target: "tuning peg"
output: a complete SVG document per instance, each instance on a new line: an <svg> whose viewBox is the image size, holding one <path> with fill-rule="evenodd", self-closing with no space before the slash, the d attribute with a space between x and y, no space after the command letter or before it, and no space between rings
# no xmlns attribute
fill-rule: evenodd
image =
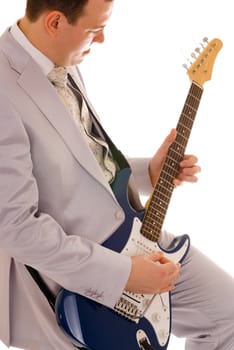
<svg viewBox="0 0 234 350"><path fill-rule="evenodd" d="M200 55L200 51L201 51L199 47L198 46L195 50L195 52L199 53Z"/></svg>
<svg viewBox="0 0 234 350"><path fill-rule="evenodd" d="M188 66L185 64L183 64L182 67L186 69L187 70L188 70Z"/></svg>
<svg viewBox="0 0 234 350"><path fill-rule="evenodd" d="M209 38L205 37L203 38L203 42L207 44L208 43L208 39ZM200 43L200 45L204 50L205 47L203 43Z"/></svg>
<svg viewBox="0 0 234 350"><path fill-rule="evenodd" d="M191 54L192 59L193 58L196 59L196 56L194 52Z"/></svg>

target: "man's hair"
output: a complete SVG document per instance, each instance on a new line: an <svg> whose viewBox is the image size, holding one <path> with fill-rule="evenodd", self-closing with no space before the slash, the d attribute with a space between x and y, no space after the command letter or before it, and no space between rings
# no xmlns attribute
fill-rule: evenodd
<svg viewBox="0 0 234 350"><path fill-rule="evenodd" d="M80 16L84 14L85 8L89 0L27 0L26 9L26 14L31 22L35 22L39 17L42 13L48 10L54 10L62 12L65 16L70 24L74 24ZM105 0L108 1L114 1L112 0Z"/></svg>

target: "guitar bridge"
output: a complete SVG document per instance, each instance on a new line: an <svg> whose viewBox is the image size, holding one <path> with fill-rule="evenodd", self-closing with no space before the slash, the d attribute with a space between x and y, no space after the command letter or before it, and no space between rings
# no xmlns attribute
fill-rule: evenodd
<svg viewBox="0 0 234 350"><path fill-rule="evenodd" d="M128 292L125 291L117 302L114 308L115 311L122 316L136 323L138 323L140 318L144 315L144 310L143 310L150 302L150 295L146 297L145 295Z"/></svg>

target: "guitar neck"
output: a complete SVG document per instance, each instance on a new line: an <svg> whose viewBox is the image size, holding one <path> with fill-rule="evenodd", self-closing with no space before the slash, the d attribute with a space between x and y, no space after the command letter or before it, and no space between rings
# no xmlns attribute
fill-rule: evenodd
<svg viewBox="0 0 234 350"><path fill-rule="evenodd" d="M158 241L161 233L162 227L174 187L173 181L179 173L179 165L183 158L188 141L200 102L203 91L203 87L196 83L192 82L182 111L176 128L177 132L176 138L169 148L168 152L159 177L150 199L141 227L141 232L144 236L152 241Z"/></svg>

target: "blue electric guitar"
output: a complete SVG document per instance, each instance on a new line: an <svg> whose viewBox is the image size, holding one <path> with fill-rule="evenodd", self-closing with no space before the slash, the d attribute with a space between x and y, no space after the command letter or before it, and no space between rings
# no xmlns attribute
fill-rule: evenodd
<svg viewBox="0 0 234 350"><path fill-rule="evenodd" d="M181 262L188 252L190 241L187 235L178 236L165 251L158 243L163 223L174 187L173 182L179 171L179 163L183 159L185 150L195 118L203 91L203 83L210 79L215 58L222 46L222 42L217 38L210 42L206 39L198 56L187 71L191 82L191 86L177 126L177 137L170 147L159 178L148 203L147 209L141 212L136 212L130 205L127 193L128 183L131 171L128 167L123 169L118 172L112 188L120 205L125 210L126 220L110 238L104 242L104 246L118 252L129 256L148 253L155 251L163 251L168 258L175 262ZM93 350L165 350L168 345L171 328L170 292L155 295L133 294L125 290L113 309L108 308L87 298L69 291L62 289L57 297L55 310L58 324L74 345L81 348Z"/></svg>

